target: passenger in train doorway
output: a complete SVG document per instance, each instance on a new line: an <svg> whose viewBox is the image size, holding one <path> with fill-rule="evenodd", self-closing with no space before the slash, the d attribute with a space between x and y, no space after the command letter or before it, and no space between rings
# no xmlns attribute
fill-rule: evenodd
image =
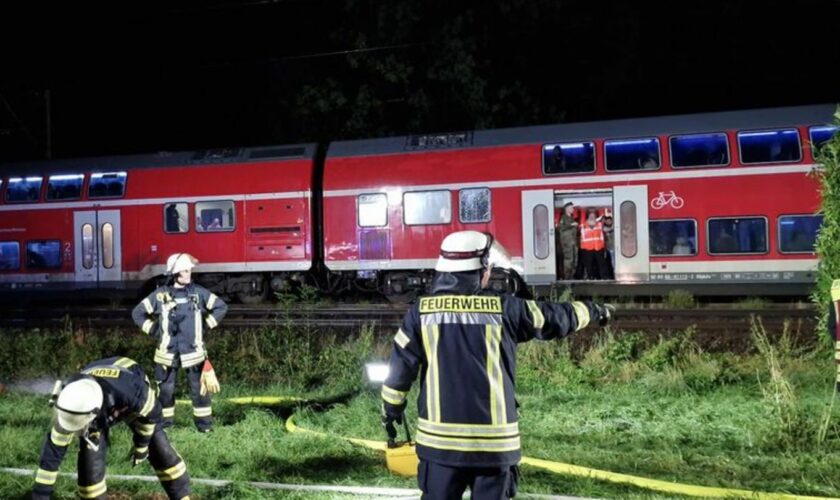
<svg viewBox="0 0 840 500"><path fill-rule="evenodd" d="M615 249L614 228L613 219L609 212L606 212L602 220L606 253L606 257L608 257L608 275L603 277L605 279L614 279L615 269Z"/></svg>
<svg viewBox="0 0 840 500"><path fill-rule="evenodd" d="M604 232L602 223L597 220L597 212L593 209L588 209L586 222L580 229L580 254L575 279L608 279L609 275L605 253L605 243Z"/></svg>
<svg viewBox="0 0 840 500"><path fill-rule="evenodd" d="M574 216L575 209L573 202L567 202L563 208L563 212L560 219L558 230L556 232L559 245L556 245L558 253L562 253L562 278L568 280L573 279L578 263L578 227L579 225Z"/></svg>
<svg viewBox="0 0 840 500"><path fill-rule="evenodd" d="M213 293L192 282L191 270L199 261L189 253L176 253L167 259L166 272L171 281L153 292L133 309L132 318L145 334L154 336L158 344L154 355L155 377L159 385L159 399L162 406L163 427L171 426L174 420L175 406L175 380L179 369L186 371L192 400L194 422L199 431L208 432L212 430L211 394L219 392L219 384L204 347L204 329L216 328L227 312L227 305Z"/></svg>

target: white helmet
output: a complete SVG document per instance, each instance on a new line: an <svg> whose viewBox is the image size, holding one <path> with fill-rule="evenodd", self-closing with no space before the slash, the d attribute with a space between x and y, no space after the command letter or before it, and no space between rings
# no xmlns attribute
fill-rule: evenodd
<svg viewBox="0 0 840 500"><path fill-rule="evenodd" d="M192 269L200 261L188 253L177 253L169 256L166 265L166 274L177 274L185 270Z"/></svg>
<svg viewBox="0 0 840 500"><path fill-rule="evenodd" d="M458 272L497 267L508 269L513 269L510 256L503 246L490 234L476 231L459 231L449 235L442 241L440 253L435 270L441 272Z"/></svg>
<svg viewBox="0 0 840 500"><path fill-rule="evenodd" d="M84 378L70 383L65 386L58 396L55 405L57 411L58 425L63 429L70 432L76 432L85 428L98 414L103 404L103 393L101 387L96 381L89 378Z"/></svg>

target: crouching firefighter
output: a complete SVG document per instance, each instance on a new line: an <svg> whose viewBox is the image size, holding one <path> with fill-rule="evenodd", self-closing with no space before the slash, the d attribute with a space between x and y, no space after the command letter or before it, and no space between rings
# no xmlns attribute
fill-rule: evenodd
<svg viewBox="0 0 840 500"><path fill-rule="evenodd" d="M57 382L51 402L55 409L55 422L43 445L32 495L34 499L49 498L53 491L60 465L74 436L80 436L78 463L78 485L80 497L85 499L104 498L107 490L105 479L107 454L109 443L109 429L124 421L133 431L133 445L131 460L135 466L148 459L170 499L188 499L190 494L190 482L185 463L172 447L162 427L162 409L145 373L135 361L124 357L112 357L90 363L81 372L62 382Z"/></svg>
<svg viewBox="0 0 840 500"><path fill-rule="evenodd" d="M227 305L213 293L191 281L191 270L199 261L186 252L170 255L167 261L166 272L171 281L153 292L133 309L132 318L145 334L154 336L158 343L154 354L155 378L159 385L159 398L163 407L164 427L173 425L175 409L175 383L178 368L186 370L189 383L195 424L200 432L212 431L212 411L210 395L219 391L218 380L206 354L203 337L205 328L210 329L217 327L227 312Z"/></svg>
<svg viewBox="0 0 840 500"><path fill-rule="evenodd" d="M430 296L421 297L408 311L395 337L389 365L389 374L382 388L383 423L390 437L396 434L395 423L402 423L407 394L418 373L422 382L418 402L419 419L416 436L417 453L419 457L418 483L425 499L459 499L468 487L474 499L501 499L516 495L520 454L520 436L515 395L516 345L534 339L547 340L563 337L592 323L604 325L610 317L611 307L587 302L553 303L530 300L487 292L492 268L511 269L510 256L490 234L473 231L462 231L448 235L443 241Z"/></svg>

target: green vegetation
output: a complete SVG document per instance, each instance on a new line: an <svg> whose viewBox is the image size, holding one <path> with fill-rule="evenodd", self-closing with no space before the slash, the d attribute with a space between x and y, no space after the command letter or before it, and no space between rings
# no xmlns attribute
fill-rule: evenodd
<svg viewBox="0 0 840 500"><path fill-rule="evenodd" d="M832 280L840 278L840 134L836 134L830 141L822 146L817 153L817 161L823 167L816 172L821 184L821 211L824 215L824 221L817 239L816 249L820 259L818 278L818 285L813 296L814 302L819 306L823 320L827 315L827 308L830 303L830 291ZM840 124L840 107L835 114L835 123Z"/></svg>
<svg viewBox="0 0 840 500"><path fill-rule="evenodd" d="M828 351L800 352L788 336L771 342L757 321L753 328L753 353L744 355L706 353L695 341L691 329L654 340L640 333L599 332L585 352L575 353L566 342L530 343L520 348L518 382L524 453L529 456L677 482L802 494L840 496L840 439L839 410L833 401L833 368ZM269 409L216 403L217 431L209 436L193 431L187 406L179 406L171 439L188 464L192 477L227 479L240 482L225 488L195 487L201 498L333 498L337 496L257 490L241 483L247 481L414 487L414 480L390 476L379 453L336 440L285 432L282 421L295 410L301 426L367 439L385 439L378 420L379 402L375 392L363 386L361 375L363 361L386 356L389 336L377 336L370 328L351 338L281 325L276 328L216 336L211 347L226 397L245 395L299 395L323 400L320 405ZM146 338L117 333L84 336L71 330L26 336L33 354L16 347L24 332L3 333L14 355L0 354L3 372L35 376L108 353L133 354L147 361ZM0 467L35 467L41 442L51 420L45 397L8 392L0 397ZM606 498L677 498L632 487L552 474L524 466L522 491ZM130 447L129 431L119 426L112 435L109 472L152 475L147 464L132 470L125 458ZM123 497L157 498L162 490L154 483L110 482L110 489ZM22 498L30 486L30 479L0 474L0 498ZM72 498L75 488L71 479L59 479L60 498ZM36 356L53 347L57 359ZM62 470L73 471L75 459L68 457Z"/></svg>
<svg viewBox="0 0 840 500"><path fill-rule="evenodd" d="M687 309L696 307L697 303L696 299L692 293L681 289L671 290L664 298L663 304L666 308L675 309Z"/></svg>

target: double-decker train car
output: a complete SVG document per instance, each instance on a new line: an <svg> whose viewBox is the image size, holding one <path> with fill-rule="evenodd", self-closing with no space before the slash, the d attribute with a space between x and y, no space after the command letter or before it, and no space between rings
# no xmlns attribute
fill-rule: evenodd
<svg viewBox="0 0 840 500"><path fill-rule="evenodd" d="M151 283L163 273L167 256L175 252L188 252L200 256L201 281L214 289L247 300L266 296L270 285L280 288L285 281L310 270L313 262L311 201L315 144L86 159L78 159L3 166L0 188L0 287L13 290L135 290Z"/></svg>
<svg viewBox="0 0 840 500"><path fill-rule="evenodd" d="M817 180L808 174L816 168L813 149L837 132L831 123L834 106L824 105L583 123L314 144L40 162L0 166L0 290L135 290L153 285L162 275L168 254L187 251L198 256L197 279L215 291L247 301L260 299L292 282L309 282L334 293L354 286L403 301L422 291L431 279L440 241L451 231L469 229L492 232L510 251L526 284L540 286L568 283L586 293L655 293L675 287L711 294L806 294L815 278L814 240L821 223ZM579 216L588 209L615 214L614 281L578 281L562 274L555 237L560 207L572 201ZM508 276L498 286L522 285Z"/></svg>
<svg viewBox="0 0 840 500"><path fill-rule="evenodd" d="M706 294L805 294L815 279L814 239L820 226L818 181L808 174L815 168L814 147L831 138L833 106L800 107L557 125L331 143L327 154L323 186L325 266L333 272L350 273L383 286L386 294L399 297L421 288L429 281L442 238L451 231L469 229L492 232L510 251L529 285L549 285L572 278L561 274L555 240L557 213L569 201L579 210L611 211L615 216L615 280L609 284L647 294L669 287L690 288Z"/></svg>

